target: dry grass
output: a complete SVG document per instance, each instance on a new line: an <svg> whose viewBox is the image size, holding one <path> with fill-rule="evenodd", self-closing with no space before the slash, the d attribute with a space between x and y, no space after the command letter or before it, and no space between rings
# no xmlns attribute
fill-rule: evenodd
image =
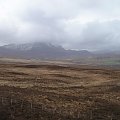
<svg viewBox="0 0 120 120"><path fill-rule="evenodd" d="M28 117L30 113L27 107L24 107L24 111L22 113L18 107L14 109L22 114L18 115L15 112L11 114L13 115L15 120L28 120L26 119L32 120L36 119L37 120L120 120L120 70L109 69L101 68L92 68L88 66L82 67L68 66L64 66L48 64L21 63L7 63L2 62L0 65L0 95L6 97L15 99L19 99L33 104L37 106L42 105L42 108L35 110L32 117ZM5 112L9 115L9 111L6 110L11 106L2 106L0 114L3 114L3 110L8 112Z"/></svg>

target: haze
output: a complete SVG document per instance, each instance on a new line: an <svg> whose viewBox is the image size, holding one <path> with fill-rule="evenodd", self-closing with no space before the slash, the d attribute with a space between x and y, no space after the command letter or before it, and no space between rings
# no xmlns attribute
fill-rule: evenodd
<svg viewBox="0 0 120 120"><path fill-rule="evenodd" d="M65 0L0 0L0 45L15 43L38 42L45 42L60 45L67 49L84 49L93 51L94 50L102 50L106 49L111 50L119 50L120 44L120 0Z"/></svg>

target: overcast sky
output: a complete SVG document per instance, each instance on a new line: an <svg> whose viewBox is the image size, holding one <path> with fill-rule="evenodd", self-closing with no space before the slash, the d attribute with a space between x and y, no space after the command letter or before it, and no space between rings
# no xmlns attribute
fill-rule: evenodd
<svg viewBox="0 0 120 120"><path fill-rule="evenodd" d="M114 49L119 49L120 45L120 0L0 0L0 45L12 43L34 42L43 41L61 45L68 49L86 49L91 50Z"/></svg>

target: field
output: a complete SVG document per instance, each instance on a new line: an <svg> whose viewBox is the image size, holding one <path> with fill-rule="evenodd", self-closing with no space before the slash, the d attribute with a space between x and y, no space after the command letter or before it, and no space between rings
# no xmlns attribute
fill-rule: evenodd
<svg viewBox="0 0 120 120"><path fill-rule="evenodd" d="M83 65L72 64L61 62L41 62L18 60L20 61L12 60L6 60L2 59L0 62L0 120L120 120L120 69L111 68L102 66L97 66Z"/></svg>

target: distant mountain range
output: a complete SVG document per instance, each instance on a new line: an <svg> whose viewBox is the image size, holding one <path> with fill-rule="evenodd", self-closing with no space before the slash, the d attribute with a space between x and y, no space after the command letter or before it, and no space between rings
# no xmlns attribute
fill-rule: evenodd
<svg viewBox="0 0 120 120"><path fill-rule="evenodd" d="M78 51L74 50L67 50L65 49L61 46L56 46L51 44L36 42L38 43L33 43L17 44L11 44L5 45L0 47L0 57L9 57L22 58L33 59L31 58L36 59L56 59L73 58L88 57L92 55L92 53L86 50L82 50Z"/></svg>

